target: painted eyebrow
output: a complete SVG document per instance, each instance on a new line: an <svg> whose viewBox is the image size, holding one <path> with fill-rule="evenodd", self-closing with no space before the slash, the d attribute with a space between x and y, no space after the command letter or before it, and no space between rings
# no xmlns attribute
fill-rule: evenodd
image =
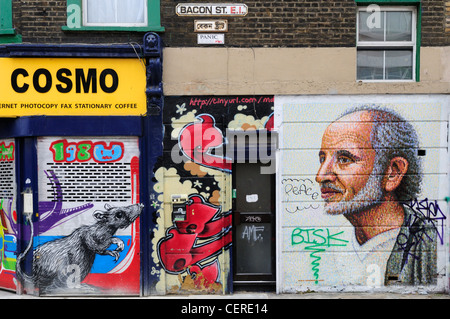
<svg viewBox="0 0 450 319"><path fill-rule="evenodd" d="M354 154L347 150L338 150L336 153L337 156L345 156L352 159L352 160L356 161L360 161L361 159L360 157Z"/></svg>

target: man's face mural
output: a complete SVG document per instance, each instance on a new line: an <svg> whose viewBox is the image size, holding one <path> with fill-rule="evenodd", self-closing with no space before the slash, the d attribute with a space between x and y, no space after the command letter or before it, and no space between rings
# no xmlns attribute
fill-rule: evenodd
<svg viewBox="0 0 450 319"><path fill-rule="evenodd" d="M383 193L381 185L382 175L374 173L374 168L376 151L373 149L370 136L372 131L373 123L368 112L363 111L350 114L329 125L323 136L319 155L320 167L316 176L316 181L320 184L322 196L325 202L325 212L333 215L355 213L373 205L381 200Z"/></svg>

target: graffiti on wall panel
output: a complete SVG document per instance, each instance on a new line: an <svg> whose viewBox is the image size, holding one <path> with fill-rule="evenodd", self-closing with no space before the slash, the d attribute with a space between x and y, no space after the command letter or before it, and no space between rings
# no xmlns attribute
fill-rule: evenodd
<svg viewBox="0 0 450 319"><path fill-rule="evenodd" d="M119 161L123 156L124 144L120 142L111 142L109 146L103 141L93 143L90 141L85 141L74 143L70 143L65 140L58 140L51 143L50 149L53 154L53 160L56 162L72 162L76 161L81 162L88 161L92 159L96 162L102 163Z"/></svg>
<svg viewBox="0 0 450 319"><path fill-rule="evenodd" d="M190 195L186 208L186 219L182 221L175 221L173 226L168 229L166 236L158 244L158 255L163 267L166 272L173 274L181 273L186 271L190 274L195 276L194 282L197 287L212 285L219 280L219 269L217 255L221 254L223 249L227 249L231 242L231 212L222 212L220 207L207 203L201 195ZM200 273L204 282L200 282Z"/></svg>
<svg viewBox="0 0 450 319"><path fill-rule="evenodd" d="M309 252L309 257L311 260L311 269L313 273L314 283L319 283L320 266L321 254L326 252L328 248L335 247L346 246L349 241L341 238L343 231L333 233L327 228L302 228L296 227L291 234L291 246L302 245L305 251Z"/></svg>
<svg viewBox="0 0 450 319"><path fill-rule="evenodd" d="M26 292L31 293L37 288L41 294L69 293L74 294L140 294L140 266L139 219L143 206L139 201L139 156L138 139L132 137L107 139L79 138L62 139L47 137L38 139L38 184L39 190L38 213L32 217L28 217L24 230L28 235L28 247L18 255L17 275ZM23 270L22 262L27 255L32 255L32 272L28 273Z"/></svg>
<svg viewBox="0 0 450 319"><path fill-rule="evenodd" d="M223 148L224 142L223 132L215 126L215 120L211 115L205 114L200 115L196 116L196 120L194 123L188 124L181 130L178 141L181 150L186 157L193 162L203 166L227 172L231 172L231 161L225 157L213 154L214 149Z"/></svg>
<svg viewBox="0 0 450 319"><path fill-rule="evenodd" d="M282 174L289 171L281 180L281 193L283 197L283 213L282 226L289 230L290 241L284 244L292 248L284 256L285 287L299 289L312 282L315 286L350 285L375 286L395 284L412 285L436 285L439 277L438 252L445 242L445 202L439 201L439 181L427 174L427 161L439 163L439 156L426 149L429 145L439 143L440 126L430 127L429 123L421 123L423 116L412 112L413 104L374 104L354 103L354 107L337 102L331 109L329 103L314 103L316 113L320 115L320 106L334 114L327 118L309 115L311 105L293 98L283 105L283 116L297 124L284 127L284 133L293 139L284 141L286 149L292 148L302 157L301 162L294 158L293 152L283 151L289 162L283 161ZM308 128L315 122L326 123L298 138L293 138L292 132L302 127ZM299 103L303 109L301 117L292 107L293 102ZM427 116L440 118L440 113L431 108ZM285 267L296 263L298 267L291 269ZM301 252L306 252L309 258L307 262ZM321 229L310 225L325 225Z"/></svg>
<svg viewBox="0 0 450 319"><path fill-rule="evenodd" d="M97 294L100 290L83 282L91 271L97 254L112 257L116 263L125 247L124 241L115 236L118 230L128 228L139 216L143 207L140 203L128 206L115 207L106 204L104 210L92 213L96 221L93 225L83 225L75 229L70 235L48 241L34 249L33 258L32 275L25 274L20 265L24 257L30 250L32 245L19 255L17 261L17 275L25 289L38 287L41 293L63 293L70 289L78 289L81 293L91 292ZM30 227L33 227L33 221L29 217ZM115 249L109 249L111 245L115 245Z"/></svg>
<svg viewBox="0 0 450 319"><path fill-rule="evenodd" d="M14 142L10 142L7 147L6 142L1 142L0 145L0 159L3 161L13 161L14 159L14 150L15 146Z"/></svg>
<svg viewBox="0 0 450 319"><path fill-rule="evenodd" d="M164 293L178 291L221 293L230 291L229 283L231 274L231 263L230 248L232 244L231 217L231 194L227 193L231 182L231 169L232 161L225 155L228 142L226 134L228 130L246 131L267 130L273 128L273 96L234 96L218 97L166 97L163 117L166 135L164 141L165 156L161 159L154 172L156 183L153 188L157 196L153 203L158 212L157 227L154 231L153 248L158 253L154 254L154 262L160 265L162 272L156 270L152 272L161 278L163 271L165 280L160 280L156 288ZM188 196L185 220L172 219L172 207L170 200L172 194L183 194Z"/></svg>
<svg viewBox="0 0 450 319"><path fill-rule="evenodd" d="M14 139L0 140L0 287L7 289L16 289L15 273L18 229L16 206L16 194L15 143Z"/></svg>

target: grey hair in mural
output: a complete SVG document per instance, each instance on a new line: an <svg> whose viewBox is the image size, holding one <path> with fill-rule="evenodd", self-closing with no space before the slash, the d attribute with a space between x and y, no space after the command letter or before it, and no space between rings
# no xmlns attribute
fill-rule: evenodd
<svg viewBox="0 0 450 319"><path fill-rule="evenodd" d="M423 175L422 159L419 155L419 137L413 125L397 112L391 109L375 105L365 105L354 108L352 108L343 113L338 119L355 112L364 111L371 112L372 120L377 124L373 126L371 134L371 141L373 148L377 150L374 171L382 173L386 170L390 160L397 156L405 158L408 162L408 169L401 183L395 191L397 199L401 201L407 201L418 197L421 191L421 187Z"/></svg>

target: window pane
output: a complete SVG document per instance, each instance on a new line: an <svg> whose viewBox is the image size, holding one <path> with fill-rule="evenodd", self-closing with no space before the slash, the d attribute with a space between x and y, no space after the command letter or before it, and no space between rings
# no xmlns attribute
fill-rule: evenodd
<svg viewBox="0 0 450 319"><path fill-rule="evenodd" d="M118 2L118 11L119 13L117 22L122 23L144 23L145 21L144 15L145 9L145 4L143 0L128 0L124 1L120 0Z"/></svg>
<svg viewBox="0 0 450 319"><path fill-rule="evenodd" d="M386 12L386 41L412 41L412 12L408 11L404 12L397 12L391 11L393 12Z"/></svg>
<svg viewBox="0 0 450 319"><path fill-rule="evenodd" d="M87 6L86 5L87 13L87 23L114 23L116 19L115 12L115 0L86 0Z"/></svg>
<svg viewBox="0 0 450 319"><path fill-rule="evenodd" d="M383 57L384 51L382 50L379 51L375 50L358 50L357 55L357 80L383 80Z"/></svg>
<svg viewBox="0 0 450 319"><path fill-rule="evenodd" d="M411 80L413 72L413 54L412 50L390 50L385 52L386 66L386 79L391 80Z"/></svg>
<svg viewBox="0 0 450 319"><path fill-rule="evenodd" d="M87 23L97 23L106 25L129 24L146 24L146 0L86 0L87 18Z"/></svg>
<svg viewBox="0 0 450 319"><path fill-rule="evenodd" d="M359 41L384 41L384 13L382 12L376 13L372 13L363 11L359 11Z"/></svg>

